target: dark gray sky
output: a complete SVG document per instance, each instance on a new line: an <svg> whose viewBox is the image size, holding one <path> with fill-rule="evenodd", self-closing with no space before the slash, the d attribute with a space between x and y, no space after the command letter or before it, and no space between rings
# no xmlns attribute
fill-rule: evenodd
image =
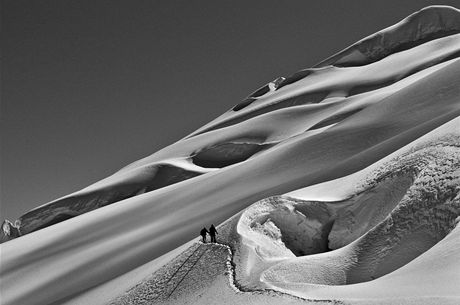
<svg viewBox="0 0 460 305"><path fill-rule="evenodd" d="M125 165L150 154L186 135L222 113L241 100L254 89L279 76L285 76L314 64L354 42L398 21L413 12L430 4L458 5L459 1L388 0L382 1L358 0L348 1L184 1L109 1L91 0L65 1L1 0L1 160L0 217L13 220L29 209L79 189L107 176Z"/></svg>

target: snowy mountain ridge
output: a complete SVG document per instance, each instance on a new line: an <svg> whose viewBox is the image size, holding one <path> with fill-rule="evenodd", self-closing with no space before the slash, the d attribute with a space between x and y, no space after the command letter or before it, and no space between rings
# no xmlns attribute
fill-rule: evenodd
<svg viewBox="0 0 460 305"><path fill-rule="evenodd" d="M444 6L432 6L415 13L398 23L362 40L316 65L285 78L278 78L252 93L242 102L188 136L86 188L38 207L21 216L14 224L5 220L1 237L2 267L0 271L3 303L8 304L88 304L88 297L92 304L182 304L188 303L213 304L218 301L209 288L220 290L222 303L293 304L315 301L390 304L395 298L408 299L407 304L455 304L459 302L460 269L458 252L460 204L460 60L460 10ZM193 238L210 220L218 225L220 246L198 244Z"/></svg>

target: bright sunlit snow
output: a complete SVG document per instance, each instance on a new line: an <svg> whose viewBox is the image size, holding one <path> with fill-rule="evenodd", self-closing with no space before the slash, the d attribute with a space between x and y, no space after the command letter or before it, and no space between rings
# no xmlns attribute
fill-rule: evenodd
<svg viewBox="0 0 460 305"><path fill-rule="evenodd" d="M460 11L451 7L432 6L415 13L399 23L362 40L313 67L273 81L252 94L244 101L190 135L90 186L29 211L14 222L4 221L1 235L1 304L304 304L309 302L347 304L393 304L397 298L399 304L460 304L460 298L460 127ZM196 237L209 218L213 219L219 233L215 244L202 244Z"/></svg>

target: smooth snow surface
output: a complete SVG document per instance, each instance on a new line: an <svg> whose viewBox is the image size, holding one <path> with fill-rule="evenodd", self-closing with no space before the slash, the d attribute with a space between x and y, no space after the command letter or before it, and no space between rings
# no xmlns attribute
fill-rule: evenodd
<svg viewBox="0 0 460 305"><path fill-rule="evenodd" d="M259 89L224 114L183 139L143 159L84 189L36 208L21 216L15 223L4 221L0 238L2 304L237 304L296 304L314 302L333 304L391 304L397 300L402 304L460 304L460 230L458 224L460 211L460 11L450 7L436 6L423 9L397 24L362 40L312 68L300 71L286 78L278 78ZM203 245L192 240L203 226L221 223L217 244Z"/></svg>

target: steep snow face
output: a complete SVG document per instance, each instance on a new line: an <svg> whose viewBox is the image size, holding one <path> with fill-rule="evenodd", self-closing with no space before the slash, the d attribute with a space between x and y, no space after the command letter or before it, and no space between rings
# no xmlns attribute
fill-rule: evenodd
<svg viewBox="0 0 460 305"><path fill-rule="evenodd" d="M392 26L367 37L338 53L319 63L316 67L322 67L330 65L339 66L354 66L365 65L379 60L393 53L409 49L434 39L458 33L460 32L459 11L451 7L443 6L430 6L419 11L411 15L400 22Z"/></svg>
<svg viewBox="0 0 460 305"><path fill-rule="evenodd" d="M398 24L358 43L318 67L304 70L286 78L279 78L254 92L245 100L185 138L147 157L125 167L111 176L84 189L36 208L20 217L14 226L7 221L3 228L1 251L2 303L7 304L48 304L62 300L124 274L192 239L204 225L220 223L254 203L259 202L244 213L238 228L243 243L241 261L235 276L249 287L267 286L300 294L294 286L277 285L279 270L286 270L286 278L297 286L324 283L332 285L380 281L414 263L431 251L430 247L443 243L458 212L456 199L444 195L457 192L458 176L455 145L458 141L460 106L460 35L457 30L460 18L458 9L430 6ZM430 144L417 152L410 153L378 175L383 161L401 150L410 151L418 141L429 136ZM292 265L307 269L312 278L299 278L290 274ZM323 272L312 269L312 260L328 256ZM437 188L437 182L421 183L430 177L442 180L442 190ZM450 166L433 161L432 155L439 156L441 162L453 161ZM410 275L402 274L398 281L410 281ZM447 176L434 174L451 168ZM383 245L381 239L392 240L392 245ZM454 137L455 141L443 140L447 135ZM363 181L373 173L377 178ZM404 171L404 163L413 164ZM287 196L268 198L291 193Z"/></svg>
<svg viewBox="0 0 460 305"><path fill-rule="evenodd" d="M17 223L21 232L25 234L109 204L169 185L183 181L213 170L240 163L282 142L288 142L296 136L310 137L351 117L357 117L354 121L359 122L364 110L370 108L396 93L400 95L407 91L415 92L416 86L422 84L424 78L436 78L437 72L454 64L460 51L460 34L452 33L460 21L458 10L442 7L433 7L423 10L378 35L403 35L406 41L412 39L420 42L418 31L439 33L435 38L427 34L431 39L407 49L400 50L395 47L390 55L370 64L344 68L329 66L301 71L288 78L279 78L253 93L244 101L217 119L201 128L188 137L146 158L132 164L111 176L82 190L39 207L21 216ZM381 47L381 41L372 36L357 44L371 45L377 48ZM442 112L438 112L424 119L429 120ZM444 23L449 33L442 31ZM402 106L400 116L404 115ZM400 129L411 128L406 125Z"/></svg>

